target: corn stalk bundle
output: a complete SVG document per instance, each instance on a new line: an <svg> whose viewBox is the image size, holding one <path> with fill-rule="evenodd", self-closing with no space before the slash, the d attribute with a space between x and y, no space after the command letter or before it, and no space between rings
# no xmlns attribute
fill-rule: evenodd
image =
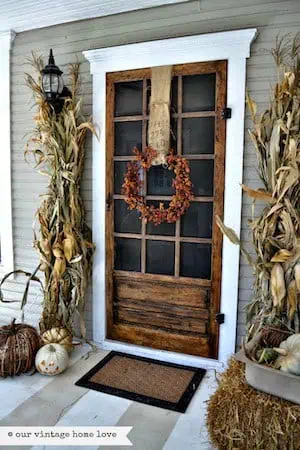
<svg viewBox="0 0 300 450"><path fill-rule="evenodd" d="M42 78L41 71L44 66L42 58L33 54L31 63L37 73L35 78L29 74L25 74L26 85L32 90L38 110L35 119L35 127L26 146L25 157L28 162L29 155L35 159L35 170L49 179L47 191L36 213L36 219L38 231L34 230L34 247L38 251L40 258L39 270L44 271L44 296L43 309L40 325L41 332L56 327L65 327L72 331L75 316L79 314L80 320L81 334L85 336L84 314L86 286L91 273L94 248L91 236L91 231L85 223L85 213L83 204L80 194L80 184L84 166L86 133L90 131L95 134L95 128L90 120L85 121L81 113L82 99L79 95L80 80L78 63L69 66L69 79L72 96L66 99L61 114L56 114L51 106L45 100L42 89Z"/></svg>
<svg viewBox="0 0 300 450"><path fill-rule="evenodd" d="M272 51L278 70L278 82L274 88L268 109L261 114L257 114L257 106L253 99L247 94L247 101L254 127L248 132L255 148L258 162L258 172L265 189L255 190L243 185L244 190L255 201L259 199L267 203L261 216L250 222L255 250L257 256L255 260L242 248L240 248L254 269L255 279L254 297L247 310L247 340L253 338L267 325L273 326L299 333L300 311L300 33L292 40L287 36L277 38L276 46ZM232 242L240 244L236 235L219 220L219 226Z"/></svg>

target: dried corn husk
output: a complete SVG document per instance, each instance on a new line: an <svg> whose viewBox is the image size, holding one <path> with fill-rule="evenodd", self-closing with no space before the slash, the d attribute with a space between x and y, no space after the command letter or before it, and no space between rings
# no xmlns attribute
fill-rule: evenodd
<svg viewBox="0 0 300 450"><path fill-rule="evenodd" d="M47 239L43 239L40 241L40 245L42 250L44 254L44 255L48 256L51 255L52 251L51 240Z"/></svg>
<svg viewBox="0 0 300 450"><path fill-rule="evenodd" d="M292 280L288 286L287 299L288 297L288 315L290 320L292 320L297 310L297 291L296 284L295 280Z"/></svg>
<svg viewBox="0 0 300 450"><path fill-rule="evenodd" d="M281 308L282 306L282 302L286 294L285 282L284 277L284 272L282 267L280 263L275 263L271 272L271 290L273 301L274 306L277 307Z"/></svg>
<svg viewBox="0 0 300 450"><path fill-rule="evenodd" d="M69 263L76 254L77 250L77 245L76 240L74 235L71 231L71 227L66 227L64 232L65 238L63 241L63 247L64 255Z"/></svg>
<svg viewBox="0 0 300 450"><path fill-rule="evenodd" d="M68 262L70 262L72 258L73 254L73 250L72 239L68 238L67 238L63 240L63 251L66 258Z"/></svg>
<svg viewBox="0 0 300 450"><path fill-rule="evenodd" d="M278 39L276 47L271 51L278 66L278 81L274 88L269 107L260 114L257 110L257 105L248 92L246 99L253 123L253 129L248 131L256 152L259 176L264 186L261 190L242 185L243 189L253 201L260 200L265 202L265 208L259 217L254 217L250 222L256 258L251 258L255 279L253 297L247 309L247 342L253 342L254 337L260 335L260 331L266 326L282 326L293 332L299 332L300 324L300 310L297 296L300 290L300 150L300 33L293 40L288 36ZM218 223L222 231L233 243L239 243L229 228Z"/></svg>
<svg viewBox="0 0 300 450"><path fill-rule="evenodd" d="M269 193L264 190L255 190L250 188L243 184L241 185L242 189L246 192L249 197L254 199L257 200L261 200L269 202L272 201L272 194Z"/></svg>
<svg viewBox="0 0 300 450"><path fill-rule="evenodd" d="M221 230L224 235L230 240L230 242L236 245L239 245L242 253L247 260L250 265L255 266L255 265L252 258L249 253L245 250L241 244L240 240L235 232L232 228L226 227L224 223L222 221L219 216L216 216L216 221L218 226Z"/></svg>
<svg viewBox="0 0 300 450"><path fill-rule="evenodd" d="M285 249L281 249L272 257L271 262L279 262L281 263L286 261L293 256L293 253Z"/></svg>
<svg viewBox="0 0 300 450"><path fill-rule="evenodd" d="M64 257L64 253L62 244L57 243L53 246L52 250L53 254L56 258L62 258Z"/></svg>
<svg viewBox="0 0 300 450"><path fill-rule="evenodd" d="M53 273L57 280L61 279L64 274L66 270L66 259L63 257L57 257L54 264Z"/></svg>
<svg viewBox="0 0 300 450"><path fill-rule="evenodd" d="M70 64L69 69L69 87L72 94L71 98L66 99L62 112L58 115L53 112L52 108L45 100L42 88L42 71L44 63L41 57L33 54L30 62L36 72L35 78L30 74L26 74L26 84L32 90L38 111L35 117L35 127L29 140L25 152L26 161L33 157L35 167L41 175L46 175L49 180L47 192L44 196L36 215L39 226L37 233L35 230L34 246L40 255L41 267L44 271L45 281L43 311L40 323L41 332L56 327L72 330L74 317L79 313L81 328L81 335L85 333L84 317L85 293L87 283L91 273L94 246L91 239L91 232L84 220L84 208L80 193L80 183L84 166L85 152L85 139L88 131L96 134L95 128L91 121L85 119L81 112L82 108L82 99L79 95L80 82L79 71L79 64Z"/></svg>
<svg viewBox="0 0 300 450"><path fill-rule="evenodd" d="M300 292L300 263L297 263L295 266L294 270L294 274L297 290L299 294Z"/></svg>

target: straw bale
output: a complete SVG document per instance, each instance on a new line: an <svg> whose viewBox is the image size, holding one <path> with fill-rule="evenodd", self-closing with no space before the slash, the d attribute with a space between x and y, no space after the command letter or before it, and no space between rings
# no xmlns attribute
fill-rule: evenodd
<svg viewBox="0 0 300 450"><path fill-rule="evenodd" d="M207 425L212 443L218 450L300 450L300 406L274 396L260 392L247 384L245 377L244 363L231 358L228 369L221 375L216 393L208 400L207 419Z"/></svg>

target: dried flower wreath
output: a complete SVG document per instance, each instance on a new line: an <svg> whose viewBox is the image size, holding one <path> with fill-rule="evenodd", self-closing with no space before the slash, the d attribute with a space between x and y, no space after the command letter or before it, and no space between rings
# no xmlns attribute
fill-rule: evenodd
<svg viewBox="0 0 300 450"><path fill-rule="evenodd" d="M141 168L148 171L152 165L152 162L157 155L157 151L150 147L146 147L143 153L136 148L132 151L137 155L137 160L133 162L129 162L127 166L127 172L124 177L124 183L122 186L122 192L125 196L125 201L131 210L136 209L141 213L141 217L148 222L153 222L155 226L165 222L171 223L176 222L180 216L184 214L188 208L193 197L192 187L192 183L189 176L190 170L188 161L184 158L180 156L175 156L171 150L166 159L168 170L174 170L175 176L172 184L175 191L168 208L163 207L165 206L161 202L158 208L151 205L147 205L145 197L141 193L143 183L140 177L140 172Z"/></svg>

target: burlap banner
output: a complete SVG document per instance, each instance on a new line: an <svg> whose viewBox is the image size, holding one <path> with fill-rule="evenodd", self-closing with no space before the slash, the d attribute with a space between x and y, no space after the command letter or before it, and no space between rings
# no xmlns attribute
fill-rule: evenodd
<svg viewBox="0 0 300 450"><path fill-rule="evenodd" d="M169 151L170 139L170 102L171 82L172 66L161 66L152 68L151 88L150 111L150 115L148 133L148 145L155 149L158 153L158 157L153 160L153 165L158 165L166 162L166 156Z"/></svg>

